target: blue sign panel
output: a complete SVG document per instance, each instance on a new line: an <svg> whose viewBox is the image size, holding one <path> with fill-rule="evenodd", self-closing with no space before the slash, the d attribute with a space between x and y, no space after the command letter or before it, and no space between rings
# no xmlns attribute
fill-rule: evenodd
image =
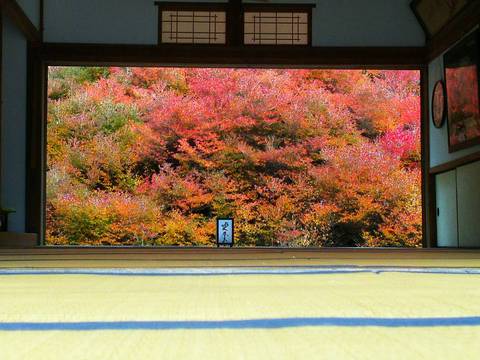
<svg viewBox="0 0 480 360"><path fill-rule="evenodd" d="M228 246L232 247L234 242L234 220L231 218L218 218L217 221L217 246Z"/></svg>

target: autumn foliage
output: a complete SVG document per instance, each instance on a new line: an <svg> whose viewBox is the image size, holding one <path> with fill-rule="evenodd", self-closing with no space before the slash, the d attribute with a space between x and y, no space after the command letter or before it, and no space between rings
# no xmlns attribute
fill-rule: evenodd
<svg viewBox="0 0 480 360"><path fill-rule="evenodd" d="M480 116L479 107L477 66L473 65L459 67L446 69L447 88L448 100L450 145L457 145L480 136Z"/></svg>
<svg viewBox="0 0 480 360"><path fill-rule="evenodd" d="M47 208L47 243L54 245L123 245L210 246L215 245L215 221L217 217L234 217L236 222L236 244L242 246L419 246L421 239L421 215L419 97L418 72L410 71L283 70L176 68L97 68L51 67L49 73Z"/></svg>

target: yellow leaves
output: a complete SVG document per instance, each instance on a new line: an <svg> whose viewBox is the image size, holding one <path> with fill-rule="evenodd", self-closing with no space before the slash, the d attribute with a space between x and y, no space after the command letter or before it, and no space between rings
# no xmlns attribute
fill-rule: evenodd
<svg viewBox="0 0 480 360"><path fill-rule="evenodd" d="M178 212L175 211L170 214L170 217L164 219L164 225L160 234L160 235L156 241L158 245L177 246L192 246L194 245L199 246L213 245L215 237L215 222L211 220L207 222L201 221L198 215L193 215L185 216Z"/></svg>
<svg viewBox="0 0 480 360"><path fill-rule="evenodd" d="M108 76L95 78L101 71L74 71L67 81L51 81L48 125L49 187L49 238L52 243L164 245L214 245L216 216L234 216L237 222L239 242L243 245L327 246L342 245L417 245L420 238L420 175L414 138L420 134L412 130L420 118L415 76L401 72L368 71L148 68L110 68Z"/></svg>
<svg viewBox="0 0 480 360"><path fill-rule="evenodd" d="M341 211L339 207L334 204L326 203L314 203L311 207L302 217L302 222L306 223L313 222L320 222L329 216L330 216Z"/></svg>

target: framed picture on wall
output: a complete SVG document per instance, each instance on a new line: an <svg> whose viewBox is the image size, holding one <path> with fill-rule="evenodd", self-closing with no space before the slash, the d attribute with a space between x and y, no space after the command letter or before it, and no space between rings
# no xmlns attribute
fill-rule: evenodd
<svg viewBox="0 0 480 360"><path fill-rule="evenodd" d="M429 38L436 34L472 0L413 0L411 3L411 7L420 23L424 29Z"/></svg>
<svg viewBox="0 0 480 360"><path fill-rule="evenodd" d="M444 122L446 110L445 86L443 81L439 79L436 83L434 87L432 101L432 115L433 123L436 128L441 128Z"/></svg>
<svg viewBox="0 0 480 360"><path fill-rule="evenodd" d="M476 144L480 144L480 96L479 89L480 85L479 78L479 40L480 32L478 30L468 36L444 55L445 78L447 98L447 109L449 152L455 151L469 147Z"/></svg>

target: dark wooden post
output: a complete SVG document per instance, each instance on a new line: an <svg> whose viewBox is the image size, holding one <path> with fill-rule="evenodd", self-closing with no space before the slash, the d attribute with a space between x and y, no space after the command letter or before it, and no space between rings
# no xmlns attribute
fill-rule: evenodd
<svg viewBox="0 0 480 360"><path fill-rule="evenodd" d="M242 38L243 34L242 13L242 0L229 0L229 3L227 13L227 44L231 46L238 46L243 43Z"/></svg>

